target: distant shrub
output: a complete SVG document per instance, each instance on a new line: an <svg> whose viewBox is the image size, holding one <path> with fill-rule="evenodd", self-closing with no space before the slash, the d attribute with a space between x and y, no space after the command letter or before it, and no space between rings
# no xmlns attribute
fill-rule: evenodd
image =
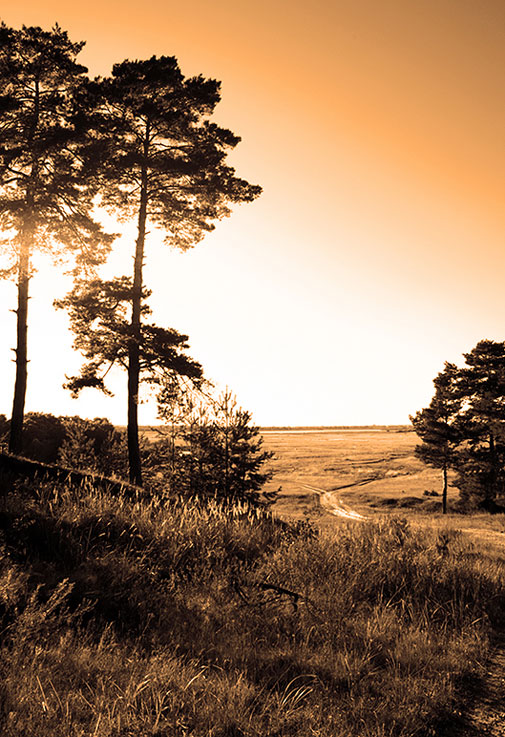
<svg viewBox="0 0 505 737"><path fill-rule="evenodd" d="M65 434L58 451L58 462L69 467L87 470L109 476L126 477L128 472L126 435L124 431L116 429L107 419L99 418L93 420L83 419L79 417L62 418Z"/></svg>
<svg viewBox="0 0 505 737"><path fill-rule="evenodd" d="M127 469L125 432L116 429L106 418L98 418L91 420L78 417L57 416L47 413L29 412L25 417L23 432L23 456L45 463L60 464L73 468L92 471L106 475L124 476ZM9 429L9 421L0 414L0 442L7 436Z"/></svg>
<svg viewBox="0 0 505 737"><path fill-rule="evenodd" d="M23 449L22 454L27 457L36 460L47 463L55 463L58 458L59 451L63 443L66 436L66 432L63 418L46 413L30 412L25 415L23 430Z"/></svg>

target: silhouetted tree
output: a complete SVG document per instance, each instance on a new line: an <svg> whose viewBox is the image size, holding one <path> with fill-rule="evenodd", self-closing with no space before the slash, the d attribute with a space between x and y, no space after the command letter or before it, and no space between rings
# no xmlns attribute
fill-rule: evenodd
<svg viewBox="0 0 505 737"><path fill-rule="evenodd" d="M115 364L128 371L130 358L132 282L127 276L107 281L97 279L77 282L72 291L65 299L56 301L55 306L68 309L72 329L75 335L74 347L83 353L86 360L79 376L69 378L66 386L76 397L84 387L97 388L107 394L111 394L105 383L106 375ZM142 292L141 312L144 319L137 334L138 376L142 383L155 387L168 385L174 375L187 378L196 386L200 386L202 375L202 366L186 355L188 336L145 322L150 311L146 302L149 292L144 288ZM130 467L130 476L139 484L139 477L134 475Z"/></svg>
<svg viewBox="0 0 505 737"><path fill-rule="evenodd" d="M260 188L236 177L234 170L225 163L226 155L239 141L238 137L208 120L220 98L220 82L199 77L184 79L175 58L163 56L142 61L128 61L115 65L110 78L97 81L91 90L95 97L90 107L98 112L88 122L97 131L97 139L102 147L102 185L103 203L123 219L135 219L137 226L131 299L131 312L128 336L128 438L130 479L139 485L142 481L138 434L138 404L142 343L143 268L147 227L157 226L163 230L168 244L187 250L214 227L214 221L229 214L232 203L253 200L260 192ZM88 366L82 378L95 387L99 379Z"/></svg>
<svg viewBox="0 0 505 737"><path fill-rule="evenodd" d="M469 353L464 354L466 364L462 369L448 363L444 372L435 380L436 392L429 408L418 413L413 419L414 427L424 441L418 453L427 462L438 467L452 468L456 472L455 485L459 488L462 502L493 510L497 508L497 499L505 497L505 343L483 340Z"/></svg>
<svg viewBox="0 0 505 737"><path fill-rule="evenodd" d="M463 401L459 421L460 431L464 440L460 447L457 470L458 474L457 483L461 491L462 499L490 509L495 508L496 498L505 496L505 343L484 340L479 342L473 350L465 355L466 366L460 372L460 391Z"/></svg>
<svg viewBox="0 0 505 737"><path fill-rule="evenodd" d="M441 468L443 472L443 485L442 502L443 514L447 513L448 470L456 461L456 449L461 437L458 425L458 420L462 402L458 385L459 371L454 364L446 363L443 371L434 380L435 394L430 403L429 407L417 412L415 416L410 417L415 431L422 440L422 444L416 447L415 454L426 463L436 468Z"/></svg>
<svg viewBox="0 0 505 737"><path fill-rule="evenodd" d="M98 263L110 241L91 217L93 190L83 168L80 153L87 132L76 125L74 92L83 82L86 69L75 61L84 43L72 43L65 32L56 26L50 31L23 26L21 30L13 30L2 23L0 31L0 231L3 235L1 244L10 261L9 267L2 272L4 276L16 276L18 289L17 320L16 374L9 444L10 451L19 452L22 446L22 432L27 381L27 339L29 284L31 273L31 259L34 249L55 253L77 251L79 263L89 266Z"/></svg>

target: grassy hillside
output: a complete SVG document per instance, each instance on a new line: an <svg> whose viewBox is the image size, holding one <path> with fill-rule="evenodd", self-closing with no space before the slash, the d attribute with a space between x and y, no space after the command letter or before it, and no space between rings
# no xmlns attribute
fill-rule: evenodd
<svg viewBox="0 0 505 737"><path fill-rule="evenodd" d="M0 631L0 733L9 737L160 736L202 737L365 736L442 734L444 722L451 723L465 682L479 677L493 630L502 627L505 608L504 564L498 557L483 559L459 536L419 531L396 517L353 526L351 522L323 532L306 523L291 524L237 509L226 515L219 508L178 503L164 506L153 501L132 502L92 487L70 488L58 483L4 482L4 496L0 506Z"/></svg>

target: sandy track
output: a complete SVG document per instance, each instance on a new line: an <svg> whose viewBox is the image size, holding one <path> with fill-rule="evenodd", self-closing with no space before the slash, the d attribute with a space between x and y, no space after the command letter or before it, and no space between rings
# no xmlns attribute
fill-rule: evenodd
<svg viewBox="0 0 505 737"><path fill-rule="evenodd" d="M364 521L368 519L368 518L344 505L340 499L336 496L336 492L327 491L319 488L306 485L302 485L304 489L311 491L319 496L319 500L322 507L332 515L348 519Z"/></svg>

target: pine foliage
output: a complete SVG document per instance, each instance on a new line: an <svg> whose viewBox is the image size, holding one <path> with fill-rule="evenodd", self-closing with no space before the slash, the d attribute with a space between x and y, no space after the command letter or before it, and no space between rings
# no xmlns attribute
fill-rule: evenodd
<svg viewBox="0 0 505 737"><path fill-rule="evenodd" d="M505 500L505 343L482 339L472 351L464 355L466 366L459 368L453 364L447 364L444 370L435 380L435 394L428 408L422 410L411 418L414 428L423 441L416 453L428 464L443 469L446 483L447 470L451 469L455 473L454 484L459 488L463 504L476 505L492 510L497 509L497 502Z"/></svg>

